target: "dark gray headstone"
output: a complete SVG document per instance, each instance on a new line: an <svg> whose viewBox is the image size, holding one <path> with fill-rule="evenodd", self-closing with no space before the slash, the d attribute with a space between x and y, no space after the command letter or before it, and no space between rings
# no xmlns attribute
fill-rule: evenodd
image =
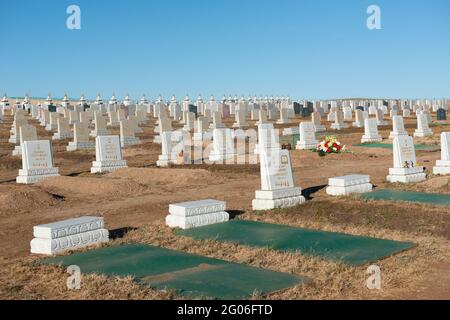
<svg viewBox="0 0 450 320"><path fill-rule="evenodd" d="M195 114L197 118L197 106L195 105L189 104L188 109L189 112L195 113Z"/></svg>
<svg viewBox="0 0 450 320"><path fill-rule="evenodd" d="M357 106L356 109L357 110L365 111L363 106Z"/></svg>
<svg viewBox="0 0 450 320"><path fill-rule="evenodd" d="M297 102L294 102L294 112L296 115L300 115L302 111L303 107L302 105Z"/></svg>
<svg viewBox="0 0 450 320"><path fill-rule="evenodd" d="M56 105L48 105L48 111L51 112L56 112Z"/></svg>
<svg viewBox="0 0 450 320"><path fill-rule="evenodd" d="M439 108L437 111L437 120L447 120L446 117L446 112L443 108Z"/></svg>

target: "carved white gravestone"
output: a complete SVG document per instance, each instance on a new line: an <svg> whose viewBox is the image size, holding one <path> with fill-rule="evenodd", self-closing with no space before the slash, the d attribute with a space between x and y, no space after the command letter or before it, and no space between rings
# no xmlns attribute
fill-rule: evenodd
<svg viewBox="0 0 450 320"><path fill-rule="evenodd" d="M57 129L58 127L58 121L57 123L59 116L60 118L60 114L55 112L50 112L49 115L49 123L46 124L45 129L47 131L52 131Z"/></svg>
<svg viewBox="0 0 450 320"><path fill-rule="evenodd" d="M393 183L398 182L405 183L418 182L422 181L426 179L426 175L423 167L416 167L416 160L415 149L414 145L413 138L409 136L399 136L394 138L393 143L393 161L394 167L389 169L389 174L387 177L387 181Z"/></svg>
<svg viewBox="0 0 450 320"><path fill-rule="evenodd" d="M275 130L272 123L267 123L258 125L258 142L255 146L254 153L256 156L260 151L263 152L267 149L280 149L280 145L279 141L278 130Z"/></svg>
<svg viewBox="0 0 450 320"><path fill-rule="evenodd" d="M8 142L14 144L19 144L20 142L20 127L27 124L27 121L24 116L20 114L16 114L13 123L12 127L10 131L11 134L9 139Z"/></svg>
<svg viewBox="0 0 450 320"><path fill-rule="evenodd" d="M121 146L122 148L128 146L139 144L140 142L139 138L135 137L135 131L132 126L130 120L123 120L121 121L120 122L120 138Z"/></svg>
<svg viewBox="0 0 450 320"><path fill-rule="evenodd" d="M267 116L267 111L265 109L262 109L258 110L258 120L255 124L256 126L260 126L258 125L263 124L268 123Z"/></svg>
<svg viewBox="0 0 450 320"><path fill-rule="evenodd" d="M345 107L343 111L344 113L344 121L352 121L352 109L349 107Z"/></svg>
<svg viewBox="0 0 450 320"><path fill-rule="evenodd" d="M195 127L195 113L186 111L186 112L182 113L185 115L184 124L183 130L188 131L190 131L194 129Z"/></svg>
<svg viewBox="0 0 450 320"><path fill-rule="evenodd" d="M261 190L256 191L255 198L252 202L253 210L270 210L276 208L292 207L305 202L305 198L301 195L301 188L295 187L292 174L292 170L289 152L288 150L274 149L267 149L259 152L260 160Z"/></svg>
<svg viewBox="0 0 450 320"><path fill-rule="evenodd" d="M22 169L19 170L19 174L16 179L16 183L27 184L35 183L48 177L59 176L57 167L53 167L53 155L50 140L36 140L34 141L24 141L22 148Z"/></svg>
<svg viewBox="0 0 450 320"><path fill-rule="evenodd" d="M411 116L411 112L410 109L403 109L403 117L409 117Z"/></svg>
<svg viewBox="0 0 450 320"><path fill-rule="evenodd" d="M122 159L122 153L119 136L96 136L96 161L93 161L93 164L91 168L91 173L96 173L109 172L123 168L127 168L127 161Z"/></svg>
<svg viewBox="0 0 450 320"><path fill-rule="evenodd" d="M285 108L281 108L280 111L280 117L278 121L275 123L280 124L287 124L291 123L290 118L289 120L288 110Z"/></svg>
<svg viewBox="0 0 450 320"><path fill-rule="evenodd" d="M58 131L53 135L52 140L59 140L63 139L72 138L73 137L73 133L70 128L69 124L69 120L66 118L59 117L57 120L57 129Z"/></svg>
<svg viewBox="0 0 450 320"><path fill-rule="evenodd" d="M401 136L407 136L408 134L406 130L405 130L403 118L402 116L393 116L392 119L393 127L393 131L390 132L389 139L393 139L394 137Z"/></svg>
<svg viewBox="0 0 450 320"><path fill-rule="evenodd" d="M94 149L95 148L95 144L93 141L89 141L89 131L88 127L86 123L79 122L74 124L74 141L70 141L69 144L66 149L67 151L86 150Z"/></svg>
<svg viewBox="0 0 450 320"><path fill-rule="evenodd" d="M355 112L355 122L352 123L353 127L361 128L364 127L364 114L362 110L358 109Z"/></svg>
<svg viewBox="0 0 450 320"><path fill-rule="evenodd" d="M414 133L414 137L423 137L432 136L433 134L432 130L429 128L428 123L427 115L422 113L417 115L417 128Z"/></svg>
<svg viewBox="0 0 450 320"><path fill-rule="evenodd" d="M362 135L361 143L377 142L381 142L382 141L382 137L378 134L377 120L373 118L369 119L365 119L364 122L365 126L364 127L365 132L363 136Z"/></svg>
<svg viewBox="0 0 450 320"><path fill-rule="evenodd" d="M138 119L135 115L132 115L128 116L128 122L130 126L134 133L142 133L143 131L143 129L139 127L139 123ZM125 121L127 120L123 120L121 121Z"/></svg>
<svg viewBox="0 0 450 320"><path fill-rule="evenodd" d="M158 158L157 163L156 163L158 167L166 167L170 164L178 164L179 160L178 157L179 153L183 150L183 135L179 134L179 132L175 132L171 131L172 127L167 124L167 121L165 121L161 124L162 126L160 135L161 137L162 154Z"/></svg>
<svg viewBox="0 0 450 320"><path fill-rule="evenodd" d="M240 108L240 109L235 111L235 121L232 127L238 129L244 129L248 127L248 124L246 118L246 112L245 108Z"/></svg>
<svg viewBox="0 0 450 320"><path fill-rule="evenodd" d="M326 130L325 126L322 124L321 123L321 113L319 112L313 112L311 115L312 121L314 125L315 129L315 132L322 132Z"/></svg>
<svg viewBox="0 0 450 320"><path fill-rule="evenodd" d="M233 162L236 155L234 148L234 141L232 135L231 129L227 128L221 129L213 129L213 148L210 153L209 157L209 161L214 162Z"/></svg>
<svg viewBox="0 0 450 320"><path fill-rule="evenodd" d="M381 109L377 109L376 114L377 125L379 126L383 126L386 125L386 121L384 121L384 117L383 112Z"/></svg>
<svg viewBox="0 0 450 320"><path fill-rule="evenodd" d="M225 128L225 126L222 122L221 114L218 112L214 112L212 113L213 121L210 125L210 129L218 129ZM207 108L205 111L208 110Z"/></svg>
<svg viewBox="0 0 450 320"><path fill-rule="evenodd" d="M80 248L95 244L103 243L109 241L109 232L104 227L104 222L102 217L85 216L77 218L51 223L42 225L34 226L33 231L34 238L31 242L31 253L40 254L51 255L62 252L67 250L71 250Z"/></svg>
<svg viewBox="0 0 450 320"><path fill-rule="evenodd" d="M367 175L362 175L356 174L354 175L349 175L338 177L333 178L329 178L328 186L326 190L326 193L333 196L347 196L351 194L371 192L373 187L370 181L370 177Z"/></svg>
<svg viewBox="0 0 450 320"><path fill-rule="evenodd" d="M305 150L316 149L317 147L318 141L316 140L314 123L310 122L302 122L299 126L299 131L300 137L298 141L297 142L296 149L299 150Z"/></svg>
<svg viewBox="0 0 450 320"><path fill-rule="evenodd" d="M94 130L91 131L90 136L95 137L99 136L108 135L110 134L108 130L107 129L107 122L105 117L103 116L101 111L98 111L94 113Z"/></svg>
<svg viewBox="0 0 450 320"><path fill-rule="evenodd" d="M79 113L76 111L69 111L69 124L73 125L74 124L80 121L79 117Z"/></svg>
<svg viewBox="0 0 450 320"><path fill-rule="evenodd" d="M21 126L20 126L19 130L20 134L20 145L16 146L12 153L13 156L18 156L22 154L22 146L25 141L31 141L38 140L37 137L37 131L36 129L33 125L25 124Z"/></svg>
<svg viewBox="0 0 450 320"><path fill-rule="evenodd" d="M438 175L446 175L450 174L450 132L442 132L441 135L441 159L436 161L436 165L433 169L433 174Z"/></svg>
<svg viewBox="0 0 450 320"><path fill-rule="evenodd" d="M335 115L335 122L331 125L331 129L338 130L348 128L348 126L344 121L343 116L343 112L340 110L336 110Z"/></svg>
<svg viewBox="0 0 450 320"><path fill-rule="evenodd" d="M188 229L212 224L224 222L229 220L229 215L226 211L226 203L223 201L208 199L206 200L194 201L190 202L178 203L169 205L169 214L166 218L166 225L172 228Z"/></svg>

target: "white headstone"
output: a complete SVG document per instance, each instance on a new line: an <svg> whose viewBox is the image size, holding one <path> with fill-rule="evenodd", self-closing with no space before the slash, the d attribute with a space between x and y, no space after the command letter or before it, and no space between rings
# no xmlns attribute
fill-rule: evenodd
<svg viewBox="0 0 450 320"><path fill-rule="evenodd" d="M34 141L24 141L22 148L22 169L18 171L20 172L16 179L16 183L26 184L35 183L48 177L59 176L58 172L58 168L53 167L53 155L50 141L46 140L38 140Z"/></svg>
<svg viewBox="0 0 450 320"><path fill-rule="evenodd" d="M381 142L383 138L379 135L378 130L377 123L377 119L372 118L370 119L365 119L364 122L365 126L364 127L365 132L363 136L362 137L361 143L377 142Z"/></svg>
<svg viewBox="0 0 450 320"><path fill-rule="evenodd" d="M446 175L450 174L450 132L442 132L441 135L441 159L436 161L436 165L433 169L433 174L438 175Z"/></svg>
<svg viewBox="0 0 450 320"><path fill-rule="evenodd" d="M317 147L318 141L316 140L315 131L315 127L313 123L311 122L302 122L299 126L299 130L300 136L299 140L297 142L296 149L299 150L303 150L316 149Z"/></svg>
<svg viewBox="0 0 450 320"><path fill-rule="evenodd" d="M127 162L122 159L122 153L119 136L96 136L96 161L93 162L93 166L91 168L91 173L95 173L110 172L119 169L127 167Z"/></svg>
<svg viewBox="0 0 450 320"><path fill-rule="evenodd" d="M417 182L425 180L426 176L423 167L416 167L416 160L415 149L414 145L413 138L409 136L399 136L394 138L393 143L393 159L394 167L389 169L389 174L386 180L392 183L399 182L404 183Z"/></svg>

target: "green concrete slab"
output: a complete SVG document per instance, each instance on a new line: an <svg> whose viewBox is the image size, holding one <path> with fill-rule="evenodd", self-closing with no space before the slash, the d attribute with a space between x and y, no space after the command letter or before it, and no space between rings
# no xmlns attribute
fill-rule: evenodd
<svg viewBox="0 0 450 320"><path fill-rule="evenodd" d="M185 230L177 230L176 234L191 237L197 239L213 239L219 241L225 241L255 247L267 247L275 250L293 252L299 252L302 254L311 255L352 265L360 265L379 260L387 257L415 246L412 242L402 242L338 233L307 229L243 220L235 220L224 223L211 225L203 227Z"/></svg>
<svg viewBox="0 0 450 320"><path fill-rule="evenodd" d="M159 289L173 289L185 296L199 298L236 299L243 299L251 297L254 292L266 294L298 285L309 280L306 278L285 273L281 273L230 262L176 251L148 245L134 244L108 247L70 255L44 259L43 264L54 264L64 266L75 265L79 266L83 274L104 274L108 276L133 276L138 284Z"/></svg>
<svg viewBox="0 0 450 320"><path fill-rule="evenodd" d="M377 143L366 143L362 144L356 144L353 146L360 147L375 148L392 149L393 147L393 145L391 144ZM440 146L436 145L415 145L415 149L418 150L439 150L440 148Z"/></svg>
<svg viewBox="0 0 450 320"><path fill-rule="evenodd" d="M435 205L440 206L450 206L450 195L440 194L426 193L405 191L389 189L381 189L368 193L362 194L361 197L367 199L378 200L401 201L412 202L416 202Z"/></svg>

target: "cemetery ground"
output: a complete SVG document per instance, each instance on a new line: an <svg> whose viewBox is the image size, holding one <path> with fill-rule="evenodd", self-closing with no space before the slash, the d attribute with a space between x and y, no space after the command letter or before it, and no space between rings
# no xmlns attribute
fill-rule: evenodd
<svg viewBox="0 0 450 320"><path fill-rule="evenodd" d="M14 145L7 143L12 117L7 115L0 128L0 298L7 299L181 299L175 292L148 289L135 284L131 278L110 278L100 275L83 275L81 290L68 290L66 286L67 274L63 268L38 264L41 257L29 254L33 226L83 215L102 215L113 239L107 246L129 242L149 244L272 270L306 276L312 279L310 283L274 293L263 298L276 299L450 299L450 208L402 202L368 201L355 196L336 198L326 195L325 188L329 177L354 173L369 174L375 187L450 194L449 177L432 177L421 183L406 185L390 184L386 182L387 171L392 164L392 150L352 146L361 142L361 129L350 128L337 132L338 138L351 152L321 157L310 151L291 150L293 172L296 185L302 187L308 201L299 207L252 213L251 204L255 192L260 186L259 165L181 165L162 169L155 166L161 146L152 142L155 120L144 126L144 132L139 134L142 144L123 149L129 167L109 174L89 174L91 163L95 158L95 151L64 151L68 140L52 141L55 165L60 169L61 177L50 178L33 185L17 185L14 180L21 165L20 157L10 155ZM227 201L227 208L235 219L244 219L389 239L415 242L417 247L374 263L381 267L382 290L368 290L365 286L367 265L355 267L295 253L285 253L269 249L254 248L211 240L195 240L177 235L163 223L170 203L208 198ZM439 147L435 150L416 150L418 162L427 168L427 174L431 175L432 166L440 156ZM448 126L433 126L434 136L430 138L414 138L416 144L439 145L439 133L448 130ZM411 136L416 126L414 118L405 118L405 126ZM39 139L52 138L42 127L37 126ZM387 140L391 125L379 128L381 136ZM294 123L276 128L299 126L299 118ZM226 119L225 123L230 127L233 121ZM256 292L254 298L261 298Z"/></svg>

